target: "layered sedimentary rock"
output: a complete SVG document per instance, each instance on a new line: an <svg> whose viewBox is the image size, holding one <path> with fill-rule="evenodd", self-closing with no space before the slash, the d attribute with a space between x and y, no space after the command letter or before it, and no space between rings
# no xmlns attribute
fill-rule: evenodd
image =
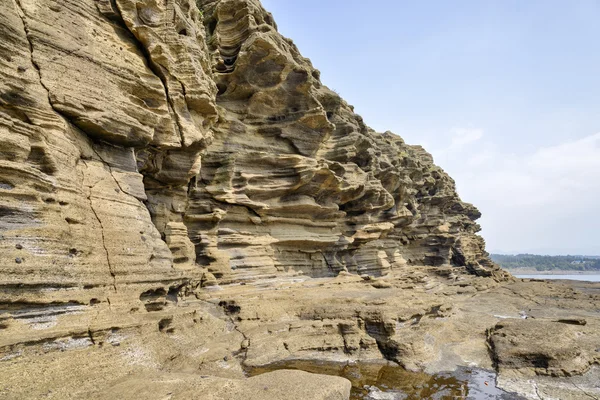
<svg viewBox="0 0 600 400"><path fill-rule="evenodd" d="M126 374L154 371L199 372L241 378L243 365L273 362L304 351L349 355L355 359L390 359L413 368L427 368L426 351L412 345L422 332L412 333L404 344L396 329L413 315L446 318L447 307L422 293L440 286L439 296L470 295L497 287L513 279L489 260L476 221L480 215L476 208L460 200L453 181L422 147L409 145L391 132L378 133L369 128L347 103L321 83L319 73L288 38L281 37L271 15L255 0L6 0L0 3L0 359L12 395L22 372L38 361L51 368L66 368L91 379L95 386L63 383L64 393L87 394ZM288 282L334 277L363 280L370 290L419 290L406 311L383 317L371 294L357 294L368 305L337 307L338 317L305 298L300 309L278 307L260 316L259 305L239 306L245 294L220 290L225 286L252 287L248 294L278 288L278 279ZM263 321L276 325L292 319L301 333L297 350L284 344L292 325L273 342L263 335ZM96 376L87 364L54 353L67 350L81 352L100 366L126 365L117 372ZM519 327L497 326L493 337L503 364L521 366L496 336ZM497 319L476 334L481 347L490 343L487 336ZM21 396L42 395L43 385L24 386ZM582 373L594 359L587 351L585 360L572 368ZM379 278L392 275L402 283ZM332 325L322 319L337 319Z"/></svg>
<svg viewBox="0 0 600 400"><path fill-rule="evenodd" d="M229 282L298 270L311 276L334 276L341 270L378 276L407 265L451 265L478 275L504 277L486 256L481 238L476 236L478 211L458 198L453 182L421 147L407 145L392 133L379 134L368 128L345 101L321 84L318 71L301 55L291 41L278 34L272 18L256 1L179 1L89 0L73 2L13 0L2 3L2 188L2 280L9 304L19 292L25 297L38 296L42 302L75 300L84 303L131 289L137 292L172 289L194 280ZM59 289L72 289L66 298Z"/></svg>
<svg viewBox="0 0 600 400"><path fill-rule="evenodd" d="M204 262L215 275L237 278L294 270L315 276L331 276L342 270L379 275L404 265L456 265L477 274L501 276L485 255L481 239L475 235L479 228L473 221L480 215L475 208L459 200L452 180L432 162L431 156L418 146L409 146L392 133L379 134L368 128L348 104L319 81L319 73L298 51L292 42L279 35L270 15L264 12L258 2L202 1L204 18L218 92L217 98L220 114L213 141L207 148L200 173L189 193L189 204L184 219L195 247L197 260Z"/></svg>

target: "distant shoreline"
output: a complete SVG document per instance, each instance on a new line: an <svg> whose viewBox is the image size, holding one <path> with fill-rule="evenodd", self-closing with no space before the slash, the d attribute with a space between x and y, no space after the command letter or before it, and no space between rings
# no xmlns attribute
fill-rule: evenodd
<svg viewBox="0 0 600 400"><path fill-rule="evenodd" d="M533 269L504 269L509 272L513 275L600 275L600 271L589 271L567 270L560 270L540 271Z"/></svg>

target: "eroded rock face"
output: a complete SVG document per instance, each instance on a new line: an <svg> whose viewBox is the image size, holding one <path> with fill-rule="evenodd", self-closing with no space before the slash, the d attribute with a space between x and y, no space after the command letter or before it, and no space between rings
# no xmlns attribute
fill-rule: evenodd
<svg viewBox="0 0 600 400"><path fill-rule="evenodd" d="M238 279L293 270L316 276L331 276L342 270L379 276L406 264L464 266L474 274L503 276L486 257L482 240L474 234L480 229L473 221L480 216L477 210L459 199L453 182L420 146L408 146L398 137L388 132L379 134L367 127L353 109L336 94L321 84L318 71L300 54L293 43L279 35L270 15L263 10L258 2L202 1L208 46L212 56L220 118L213 142L207 147L199 177L189 194L189 206L184 219L196 248L197 261L208 263L209 270L218 276Z"/></svg>
<svg viewBox="0 0 600 400"><path fill-rule="evenodd" d="M351 106L320 82L319 73L291 42L279 34L271 15L255 0L7 0L0 3L0 333L0 356L4 378L14 390L22 372L40 360L50 369L61 368L91 380L89 386L62 381L62 393L89 393L127 375L155 372L199 372L240 379L245 367L301 356L379 360L386 358L417 370L443 364L443 348L423 340L423 331L412 326L448 318L453 305L438 301L443 296L473 296L513 281L488 259L476 220L480 215L476 208L460 200L453 181L422 147L409 145L391 132L378 133L369 128ZM280 290L279 282L299 283L303 294L325 285L318 297L301 297L297 305L271 293L269 307L262 308L260 291ZM457 364L468 364L468 354L487 355L487 333L499 320L488 316L477 332L477 350L456 346ZM55 355L66 350L78 352L113 372L98 377L82 360ZM511 369L523 368L498 338L498 350ZM25 386L17 395L39 397L46 385ZM52 379L43 374L35 378L51 386ZM597 360L586 352L584 367ZM331 308L319 303L330 294ZM439 338L461 336L444 331ZM327 277L327 284L310 279ZM573 372L586 370L574 364ZM368 292L355 289L367 284ZM114 372L109 365L124 366Z"/></svg>
<svg viewBox="0 0 600 400"><path fill-rule="evenodd" d="M140 285L141 292L156 286L156 282L180 281L185 276L172 268L172 255L156 228L144 203L147 199L142 175L138 171L136 151L150 145L155 137L172 136L174 129L162 83L148 67L145 58L131 35L118 23L103 16L98 10L94 1L66 2L9 1L2 3L2 32L3 42L1 126L2 157L1 236L3 304L17 303L26 309L29 302L57 302L74 301L87 304L91 298L103 299L116 292L119 285ZM61 293L70 288L68 298Z"/></svg>
<svg viewBox="0 0 600 400"><path fill-rule="evenodd" d="M136 285L134 298L149 290L176 288L194 282L218 280L225 283L296 270L312 276L334 276L342 270L378 276L407 265L451 265L470 273L504 279L504 275L488 260L481 237L476 236L478 211L458 198L453 182L421 147L406 145L397 135L373 132L344 100L321 84L318 71L300 54L292 42L278 34L272 18L257 1L166 1L92 0L59 2L48 0L13 0L2 3L1 130L2 157L1 278L6 290L3 302L13 303L18 292L23 304L32 301L82 302L107 298ZM71 289L67 297L61 289Z"/></svg>

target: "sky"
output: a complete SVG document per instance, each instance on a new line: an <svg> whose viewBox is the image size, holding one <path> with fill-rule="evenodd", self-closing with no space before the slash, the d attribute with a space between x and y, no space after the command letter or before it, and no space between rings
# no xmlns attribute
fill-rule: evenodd
<svg viewBox="0 0 600 400"><path fill-rule="evenodd" d="M600 255L600 23L600 1L594 0L457 0L452 2L440 0L262 0L263 6L272 13L282 34L293 39L300 50L320 70L323 83L341 94L371 127L381 132L389 130L403 137L408 144L422 144L455 180L461 199L476 205L483 213L480 222L488 251L502 253L571 254Z"/></svg>

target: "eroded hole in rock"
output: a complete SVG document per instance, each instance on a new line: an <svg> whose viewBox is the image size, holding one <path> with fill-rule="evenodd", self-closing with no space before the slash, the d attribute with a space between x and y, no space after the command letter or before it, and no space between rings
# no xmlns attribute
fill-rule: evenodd
<svg viewBox="0 0 600 400"><path fill-rule="evenodd" d="M37 166L42 172L50 175L55 172L55 167L44 148L37 146L32 146L27 160L28 162Z"/></svg>
<svg viewBox="0 0 600 400"><path fill-rule="evenodd" d="M174 328L168 328L172 325L173 319L172 317L167 317L169 318L164 318L159 321L158 324L159 331L162 332L170 333L174 332Z"/></svg>
<svg viewBox="0 0 600 400"><path fill-rule="evenodd" d="M237 59L237 56L232 56L234 57L223 57L223 61L226 66L230 67L234 65Z"/></svg>
<svg viewBox="0 0 600 400"><path fill-rule="evenodd" d="M187 34L187 29L185 28L183 28L179 30L178 33L178 34L183 36L187 36L188 32Z"/></svg>
<svg viewBox="0 0 600 400"><path fill-rule="evenodd" d="M451 249L451 265L456 266L463 266L466 264L466 260L463 254L455 248L453 246Z"/></svg>
<svg viewBox="0 0 600 400"><path fill-rule="evenodd" d="M166 300L176 303L178 302L178 298L185 285L186 284L181 284L183 285L176 286L169 288L169 290L166 296Z"/></svg>
<svg viewBox="0 0 600 400"><path fill-rule="evenodd" d="M163 288L159 288L155 289L152 289L142 293L140 296L140 300L144 301L145 300L149 298L153 298L157 297L164 296L167 294L166 290Z"/></svg>
<svg viewBox="0 0 600 400"><path fill-rule="evenodd" d="M439 311L441 310L441 306L435 306L431 308L426 314L429 318L437 318L441 316L443 314Z"/></svg>
<svg viewBox="0 0 600 400"><path fill-rule="evenodd" d="M14 106L23 106L34 107L36 103L34 103L22 95L20 91L15 91L11 90L9 91L0 93L0 100L6 103L10 104Z"/></svg>
<svg viewBox="0 0 600 400"><path fill-rule="evenodd" d="M569 318L565 319L560 319L556 321L559 323L574 325L584 326L587 324L587 320L586 320L582 318L576 318L574 319Z"/></svg>
<svg viewBox="0 0 600 400"><path fill-rule="evenodd" d="M227 85L220 83L218 83L217 86L218 91L217 94L219 96L224 94L227 90Z"/></svg>
<svg viewBox="0 0 600 400"><path fill-rule="evenodd" d="M212 36L214 33L216 29L218 22L216 19L212 18L207 22L207 32L209 36Z"/></svg>
<svg viewBox="0 0 600 400"><path fill-rule="evenodd" d="M4 206L0 206L0 218L5 217L18 215L20 212L21 211L17 209L12 207Z"/></svg>
<svg viewBox="0 0 600 400"><path fill-rule="evenodd" d="M220 301L218 306L222 307L227 315L233 315L237 314L241 311L241 307L236 304L235 301Z"/></svg>
<svg viewBox="0 0 600 400"><path fill-rule="evenodd" d="M308 79L308 72L303 70L295 70L291 72L287 75L286 82L289 86L295 87L304 84Z"/></svg>
<svg viewBox="0 0 600 400"><path fill-rule="evenodd" d="M210 265L211 263L216 261L216 258L207 255L197 255L196 259L196 263L199 265ZM200 250L204 248L204 246L203 245L201 249L196 248L196 250L197 254L198 254Z"/></svg>
<svg viewBox="0 0 600 400"><path fill-rule="evenodd" d="M396 361L399 353L399 350L397 346L394 342L388 341L377 340L377 346L379 350L386 360Z"/></svg>
<svg viewBox="0 0 600 400"><path fill-rule="evenodd" d="M288 118L287 117L286 115L275 115L267 117L267 120L271 122L279 122L284 121Z"/></svg>
<svg viewBox="0 0 600 400"><path fill-rule="evenodd" d="M223 64L220 63L215 66L216 71L222 73L226 73L228 69L224 64Z"/></svg>
<svg viewBox="0 0 600 400"><path fill-rule="evenodd" d="M433 255L431 256L427 256L423 258L423 265L432 266L441 266L445 264L446 263L446 259L444 256L440 255ZM460 264L456 264L454 265L461 266Z"/></svg>
<svg viewBox="0 0 600 400"><path fill-rule="evenodd" d="M527 358L535 368L542 368L546 369L549 367L549 363L551 359L546 355L542 354L532 354L527 357Z"/></svg>
<svg viewBox="0 0 600 400"><path fill-rule="evenodd" d="M158 288L156 289L152 289L142 293L139 298L144 304L145 309L149 312L159 311L165 308L166 304L166 299L167 291L163 288Z"/></svg>

